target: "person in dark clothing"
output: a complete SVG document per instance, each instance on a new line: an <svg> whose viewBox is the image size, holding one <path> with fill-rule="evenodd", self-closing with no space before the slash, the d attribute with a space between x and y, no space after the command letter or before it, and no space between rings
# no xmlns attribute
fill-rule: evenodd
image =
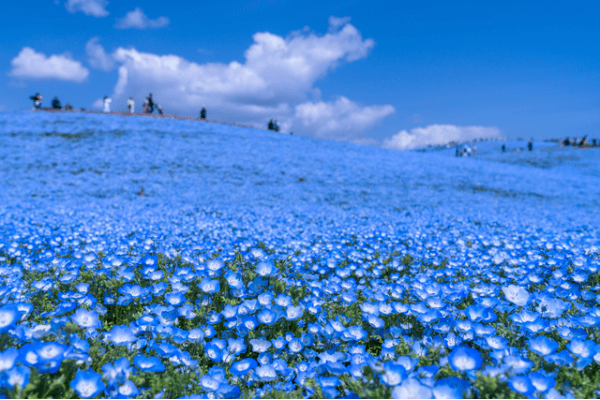
<svg viewBox="0 0 600 400"><path fill-rule="evenodd" d="M533 147L533 139L529 139L531 140L528 143L528 150L531 151L532 151Z"/></svg>
<svg viewBox="0 0 600 400"><path fill-rule="evenodd" d="M564 143L563 141L564 146L570 146L571 142L570 144L570 139L567 137L564 141Z"/></svg>
<svg viewBox="0 0 600 400"><path fill-rule="evenodd" d="M202 107L201 111L200 112L200 119L206 119L207 112L205 107Z"/></svg>
<svg viewBox="0 0 600 400"><path fill-rule="evenodd" d="M272 119L271 119L268 124L268 130L274 130L274 123Z"/></svg>
<svg viewBox="0 0 600 400"><path fill-rule="evenodd" d="M58 110L62 109L62 106L58 98L57 99L56 95L52 102L52 108L54 109L58 109Z"/></svg>
<svg viewBox="0 0 600 400"><path fill-rule="evenodd" d="M593 138L595 139L592 139L592 145L595 146L597 145L597 139Z"/></svg>
<svg viewBox="0 0 600 400"><path fill-rule="evenodd" d="M34 104L34 106L36 109L40 109L42 105L42 100L43 100L42 96L38 93L37 92L34 96L30 96L30 99L33 100Z"/></svg>
<svg viewBox="0 0 600 400"><path fill-rule="evenodd" d="M503 153L506 152L506 145L503 144L502 147L502 151Z"/></svg>
<svg viewBox="0 0 600 400"><path fill-rule="evenodd" d="M150 93L148 99L147 97L148 107L147 113L148 113L152 114L154 110L155 104L152 97L152 93Z"/></svg>

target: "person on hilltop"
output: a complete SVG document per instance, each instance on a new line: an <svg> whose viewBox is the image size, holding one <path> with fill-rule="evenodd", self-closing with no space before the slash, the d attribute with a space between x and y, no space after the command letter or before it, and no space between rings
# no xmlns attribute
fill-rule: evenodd
<svg viewBox="0 0 600 400"><path fill-rule="evenodd" d="M130 97L127 102L127 106L130 114L134 113L134 109L135 103L132 97Z"/></svg>
<svg viewBox="0 0 600 400"><path fill-rule="evenodd" d="M280 130L280 128L278 124L277 125L277 120L275 120L273 126L274 124L273 130L277 132L281 131Z"/></svg>
<svg viewBox="0 0 600 400"><path fill-rule="evenodd" d="M103 110L105 114L110 112L110 104L112 100L107 96L105 96L103 100L104 108Z"/></svg>
<svg viewBox="0 0 600 400"><path fill-rule="evenodd" d="M72 111L73 109L73 107L68 103L67 103L64 108L65 111Z"/></svg>
<svg viewBox="0 0 600 400"><path fill-rule="evenodd" d="M152 114L154 110L155 104L153 100L152 93L150 93L148 97L146 99L148 104L147 113L148 113Z"/></svg>
<svg viewBox="0 0 600 400"><path fill-rule="evenodd" d="M35 109L39 109L42 107L42 103L43 97L38 93L37 92L34 96L30 96L30 99L33 100Z"/></svg>
<svg viewBox="0 0 600 400"><path fill-rule="evenodd" d="M205 120L206 118L207 112L205 107L202 107L201 111L200 112L200 119L201 119Z"/></svg>
<svg viewBox="0 0 600 400"><path fill-rule="evenodd" d="M274 130L274 124L273 119L271 119L268 124L268 130Z"/></svg>
<svg viewBox="0 0 600 400"><path fill-rule="evenodd" d="M56 110L58 110L62 109L62 105L56 95L55 97L52 101L52 108Z"/></svg>
<svg viewBox="0 0 600 400"><path fill-rule="evenodd" d="M530 139L528 143L528 151L532 151L533 149L533 139Z"/></svg>

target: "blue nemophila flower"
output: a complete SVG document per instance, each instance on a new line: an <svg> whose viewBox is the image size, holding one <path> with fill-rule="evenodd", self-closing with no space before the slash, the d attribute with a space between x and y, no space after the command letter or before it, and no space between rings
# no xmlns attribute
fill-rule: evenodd
<svg viewBox="0 0 600 400"><path fill-rule="evenodd" d="M22 315L17 306L13 305L5 305L0 308L0 333L7 331L9 329L20 319Z"/></svg>
<svg viewBox="0 0 600 400"><path fill-rule="evenodd" d="M133 382L129 380L127 380L127 381L120 386L119 386L118 390L119 398L131 398L137 396L139 393L139 391Z"/></svg>
<svg viewBox="0 0 600 400"><path fill-rule="evenodd" d="M254 339L250 339L250 343L252 346L252 351L256 353L263 353L267 351L271 346L271 342L270 342L264 338L260 337L262 338Z"/></svg>
<svg viewBox="0 0 600 400"><path fill-rule="evenodd" d="M464 391L468 389L471 386L469 382L463 379L456 377L446 377L448 378L443 378L437 381L432 391L436 399L458 399L464 397Z"/></svg>
<svg viewBox="0 0 600 400"><path fill-rule="evenodd" d="M508 346L508 339L502 338L504 337L495 336L485 337L486 344L491 348L495 350L503 350L507 348Z"/></svg>
<svg viewBox="0 0 600 400"><path fill-rule="evenodd" d="M134 357L133 364L136 366L143 372L161 372L165 370L165 366L164 366L159 358L153 356L147 357L141 355L137 355Z"/></svg>
<svg viewBox="0 0 600 400"><path fill-rule="evenodd" d="M274 298L275 303L279 306L282 307L286 307L292 305L292 297L288 295L283 294L279 294L278 296Z"/></svg>
<svg viewBox="0 0 600 400"><path fill-rule="evenodd" d="M545 393L555 386L555 379L556 373L548 373L541 369L537 372L531 372L528 376L532 384L536 390L542 393Z"/></svg>
<svg viewBox="0 0 600 400"><path fill-rule="evenodd" d="M218 389L221 383L221 380L219 380L212 376L208 374L203 376L200 379L200 384L204 390L211 392L212 392Z"/></svg>
<svg viewBox="0 0 600 400"><path fill-rule="evenodd" d="M133 371L127 358L121 357L112 364L108 363L102 366L103 377L108 380L109 385L122 385L129 377Z"/></svg>
<svg viewBox="0 0 600 400"><path fill-rule="evenodd" d="M136 341L136 338L132 330L128 327L124 325L119 326L114 326L111 331L105 334L107 339L112 343L118 346L122 346L127 345Z"/></svg>
<svg viewBox="0 0 600 400"><path fill-rule="evenodd" d="M224 265L223 261L216 259L215 259L207 262L206 267L209 271L216 272L220 271L224 266Z"/></svg>
<svg viewBox="0 0 600 400"><path fill-rule="evenodd" d="M198 286L204 292L208 294L212 294L216 293L220 291L220 284L218 280L212 280L208 278L204 278Z"/></svg>
<svg viewBox="0 0 600 400"><path fill-rule="evenodd" d="M239 305L238 312L241 315L246 315L253 314L261 307L257 306L259 305L258 300L255 299L251 300L246 300L241 304Z"/></svg>
<svg viewBox="0 0 600 400"><path fill-rule="evenodd" d="M557 342L544 336L540 336L529 340L529 346L530 350L542 356L546 356L553 353L558 349L559 345Z"/></svg>
<svg viewBox="0 0 600 400"><path fill-rule="evenodd" d="M221 313L226 319L230 319L235 318L238 314L238 307L240 306L233 306L229 304L227 304L223 310L222 309Z"/></svg>
<svg viewBox="0 0 600 400"><path fill-rule="evenodd" d="M87 329L98 329L102 327L102 323L99 319L98 313L94 311L89 311L85 309L80 308L70 317L73 322L74 323L82 328Z"/></svg>
<svg viewBox="0 0 600 400"><path fill-rule="evenodd" d="M503 287L502 290L507 300L519 306L525 306L527 303L530 295L528 291L524 288L518 286L512 285L508 285L510 286Z"/></svg>
<svg viewBox="0 0 600 400"><path fill-rule="evenodd" d="M230 372L236 375L242 376L248 374L250 371L258 366L256 360L250 358L246 358L239 361L233 363L230 368Z"/></svg>
<svg viewBox="0 0 600 400"><path fill-rule="evenodd" d="M293 306L291 305L286 308L286 314L285 319L289 321L293 321L298 319L299 318L303 315L303 310L301 306Z"/></svg>
<svg viewBox="0 0 600 400"><path fill-rule="evenodd" d="M259 367L255 368L255 371L257 376L261 381L266 382L273 381L277 379L277 373L275 369L270 365L266 364Z"/></svg>
<svg viewBox="0 0 600 400"><path fill-rule="evenodd" d="M184 303L186 299L184 295L182 293L178 292L173 292L165 294L164 298L167 303L173 306L178 306L183 303Z"/></svg>
<svg viewBox="0 0 600 400"><path fill-rule="evenodd" d="M483 361L480 353L478 350L467 347L459 346L455 347L451 354L448 356L448 360L452 369L460 371L470 371L479 369L481 366Z"/></svg>
<svg viewBox="0 0 600 400"><path fill-rule="evenodd" d="M14 365L16 360L19 355L19 351L14 348L10 348L0 353L0 372L13 368Z"/></svg>
<svg viewBox="0 0 600 400"><path fill-rule="evenodd" d="M261 261L257 266L255 271L259 276L263 277L270 276L275 268L272 262L270 261Z"/></svg>
<svg viewBox="0 0 600 400"><path fill-rule="evenodd" d="M190 320L196 317L196 313L194 312L195 308L193 305L189 304L185 304L182 306L177 308L177 311L178 315Z"/></svg>
<svg viewBox="0 0 600 400"><path fill-rule="evenodd" d="M392 391L392 398L397 399L428 399L433 397L431 388L422 384L418 379L410 378L403 381L401 385L395 387Z"/></svg>
<svg viewBox="0 0 600 400"><path fill-rule="evenodd" d="M153 266L158 265L158 257L154 255L148 255L139 260L139 264L143 266Z"/></svg>
<svg viewBox="0 0 600 400"><path fill-rule="evenodd" d="M354 325L356 326L351 326L346 329L342 334L342 339L346 341L359 341L363 339L367 336L367 332L360 326L358 325Z"/></svg>
<svg viewBox="0 0 600 400"><path fill-rule="evenodd" d="M259 322L268 326L270 326L276 322L278 314L275 312L269 309L264 309L256 315Z"/></svg>
<svg viewBox="0 0 600 400"><path fill-rule="evenodd" d="M242 353L246 352L247 347L243 338L241 338L235 339L231 338L227 340L228 344L227 349L228 352L237 356L238 355Z"/></svg>
<svg viewBox="0 0 600 400"><path fill-rule="evenodd" d="M29 367L20 365L9 369L11 370L6 371L5 375L3 379L8 385L10 387L14 389L17 386L23 388L29 384L31 371Z"/></svg>
<svg viewBox="0 0 600 400"><path fill-rule="evenodd" d="M384 364L384 371L381 378L384 383L389 386L395 386L399 385L402 381L406 379L407 375L406 369L401 365L397 363L388 362Z"/></svg>
<svg viewBox="0 0 600 400"><path fill-rule="evenodd" d="M87 371L78 371L75 376L75 377L70 383L70 387L76 392L79 397L86 398L90 398L95 397L103 391L105 387L104 383L102 381L102 376L98 373L89 370Z"/></svg>
<svg viewBox="0 0 600 400"><path fill-rule="evenodd" d="M591 357L595 354L595 350L596 344L593 340L587 340L573 339L567 346L568 349L572 354L581 358L587 358Z"/></svg>
<svg viewBox="0 0 600 400"><path fill-rule="evenodd" d="M38 342L34 343L32 348L37 355L37 364L41 365L54 362L59 363L63 360L68 349L66 346L56 342Z"/></svg>
<svg viewBox="0 0 600 400"><path fill-rule="evenodd" d="M524 358L517 356L506 356L504 359L506 365L511 368L513 373L518 374L527 373L534 365L534 363Z"/></svg>
<svg viewBox="0 0 600 400"><path fill-rule="evenodd" d="M369 313L366 317L367 322L372 326L377 329L379 329L384 328L385 324L384 320L374 315L369 315Z"/></svg>
<svg viewBox="0 0 600 400"><path fill-rule="evenodd" d="M223 359L223 354L222 350L218 345L213 342L206 344L205 351L210 360L214 361L215 362L219 362Z"/></svg>
<svg viewBox="0 0 600 400"><path fill-rule="evenodd" d="M144 296L148 293L147 289L140 286L139 285L125 284L119 288L119 293L120 293L133 299L135 299L140 298Z"/></svg>
<svg viewBox="0 0 600 400"><path fill-rule="evenodd" d="M509 378L508 383L509 387L514 391L529 397L532 395L535 389L529 377L520 375Z"/></svg>

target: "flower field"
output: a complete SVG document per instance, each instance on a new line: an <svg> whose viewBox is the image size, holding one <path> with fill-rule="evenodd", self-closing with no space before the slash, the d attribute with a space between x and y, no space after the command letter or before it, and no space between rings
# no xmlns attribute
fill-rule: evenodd
<svg viewBox="0 0 600 400"><path fill-rule="evenodd" d="M431 152L400 152L220 124L104 115L25 113L0 114L0 393L7 397L46 398L508 398L596 398L600 396L600 150L563 149L551 144L536 144L534 152L500 152L501 142L477 143L477 157L454 158L454 149ZM506 142L508 149L524 147L522 142Z"/></svg>

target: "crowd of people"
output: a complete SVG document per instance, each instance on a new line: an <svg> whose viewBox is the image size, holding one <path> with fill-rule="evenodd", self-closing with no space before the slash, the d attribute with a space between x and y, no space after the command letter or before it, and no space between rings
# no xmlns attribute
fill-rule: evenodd
<svg viewBox="0 0 600 400"><path fill-rule="evenodd" d="M146 97L142 107L142 114L153 114L155 110L159 115L163 115L163 109L154 100L151 92L148 97ZM48 108L42 108L43 97L38 93L37 93L29 98L34 102L34 109L41 109L48 110ZM111 105L112 99L108 96L104 96L102 103L104 113L111 113ZM271 119L267 126L268 130L279 132L280 128L276 120ZM130 114L135 114L135 102L132 96L127 101L127 109ZM62 110L62 106L60 101L56 95L51 104L52 104L51 110ZM207 111L205 107L202 107L200 111L200 119L206 120L207 116ZM65 111L73 110L73 107L67 103L64 108ZM86 111L83 107L80 111Z"/></svg>

